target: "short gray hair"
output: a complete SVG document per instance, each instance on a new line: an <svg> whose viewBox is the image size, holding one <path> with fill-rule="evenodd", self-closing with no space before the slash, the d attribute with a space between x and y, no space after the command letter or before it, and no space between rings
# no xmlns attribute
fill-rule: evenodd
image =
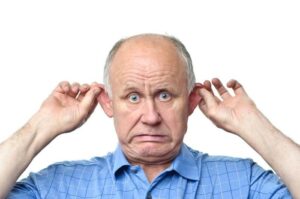
<svg viewBox="0 0 300 199"><path fill-rule="evenodd" d="M110 97L112 96L112 92L111 88L110 79L109 73L111 64L114 57L118 50L124 42L125 43L128 39L133 38L139 36L159 36L168 40L172 42L175 46L179 54L180 54L184 61L186 66L188 92L190 93L192 90L196 81L195 76L193 69L193 65L191 57L189 53L184 45L180 40L173 36L166 35L154 34L146 33L148 34L142 34L122 39L121 39L115 43L115 44L110 51L107 57L104 68L103 79L106 91Z"/></svg>

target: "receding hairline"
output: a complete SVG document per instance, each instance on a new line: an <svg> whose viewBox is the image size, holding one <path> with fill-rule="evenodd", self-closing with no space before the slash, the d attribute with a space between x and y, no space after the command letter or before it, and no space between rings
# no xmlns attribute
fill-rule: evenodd
<svg viewBox="0 0 300 199"><path fill-rule="evenodd" d="M113 50L114 52L111 56L111 62L112 62L115 56L119 51L120 49L128 44L140 43L152 42L158 41L159 45L161 45L161 41L165 41L172 46L173 46L175 51L178 52L178 50L171 36L164 35L151 33L145 33L147 34L142 34L136 35L122 39L116 44L114 49Z"/></svg>
<svg viewBox="0 0 300 199"><path fill-rule="evenodd" d="M171 36L164 35L151 33L145 33L147 34L142 34L131 36L127 38L122 39L122 42L120 46L119 47L119 48L123 45L130 42L139 41L139 40L141 41L145 41L145 39L152 39L154 41L156 39L161 40L161 39L169 42L174 45L174 43L171 38Z"/></svg>
<svg viewBox="0 0 300 199"><path fill-rule="evenodd" d="M173 36L161 34L151 33L145 33L136 35L121 39L117 42L115 44L111 50L110 51L108 56L106 60L104 71L104 82L106 89L107 90L109 94L111 94L110 79L110 74L111 65L115 57L115 56L123 46L130 42L139 42L139 41L143 42L147 41L147 37L148 38L150 39L148 41L152 40L153 42L158 41L159 45L161 45L161 41L163 40L170 44L170 46L173 46L175 51L178 53L178 57L184 60L182 60L186 66L186 72L187 72L189 92L190 92L195 82L195 76L193 70L193 66L191 58L189 53L182 42L180 40Z"/></svg>

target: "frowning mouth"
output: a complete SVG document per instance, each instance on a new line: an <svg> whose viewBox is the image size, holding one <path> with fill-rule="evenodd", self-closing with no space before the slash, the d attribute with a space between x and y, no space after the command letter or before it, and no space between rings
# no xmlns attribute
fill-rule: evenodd
<svg viewBox="0 0 300 199"><path fill-rule="evenodd" d="M164 135L157 135L145 134L142 134L134 136L134 138L133 139L138 142L166 142L168 137Z"/></svg>

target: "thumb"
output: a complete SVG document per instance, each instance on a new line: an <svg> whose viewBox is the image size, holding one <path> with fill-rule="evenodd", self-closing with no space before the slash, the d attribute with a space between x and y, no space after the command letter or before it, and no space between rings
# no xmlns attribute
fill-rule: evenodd
<svg viewBox="0 0 300 199"><path fill-rule="evenodd" d="M84 113L88 115L89 113L93 111L94 110L90 110L96 107L94 105L97 98L102 91L102 89L98 87L94 87L90 89L83 98L80 104L80 106L82 109Z"/></svg>
<svg viewBox="0 0 300 199"><path fill-rule="evenodd" d="M211 109L217 105L217 103L214 96L213 95L213 94L204 88L202 88L199 90L199 94L201 98L201 99L199 103L199 107L202 112L206 115L210 109Z"/></svg>

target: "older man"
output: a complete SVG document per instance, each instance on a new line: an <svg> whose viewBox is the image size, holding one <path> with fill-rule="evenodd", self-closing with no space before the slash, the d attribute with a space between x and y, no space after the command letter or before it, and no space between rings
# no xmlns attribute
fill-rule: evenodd
<svg viewBox="0 0 300 199"><path fill-rule="evenodd" d="M175 38L162 35L144 34L131 37L117 42L111 51L106 62L104 79L105 87L97 83L86 85L64 82L60 83L42 105L40 109L22 128L1 144L0 149L1 166L0 171L0 196L11 198L179 198L290 198L300 198L300 147L284 135L267 120L247 95L242 86L235 80L228 82L227 87L234 90L233 97L217 78L200 84L196 84L190 57L183 44ZM107 116L113 118L119 144L115 152L103 157L99 157L86 161L64 162L54 164L38 173L33 173L27 178L15 184L17 179L38 152L59 135L74 130L84 123L99 102ZM269 171L265 171L249 159L241 159L226 157L213 157L191 149L182 142L187 129L188 118L197 106L218 127L241 137L266 160L282 179ZM212 92L211 83L217 89L219 97Z"/></svg>

